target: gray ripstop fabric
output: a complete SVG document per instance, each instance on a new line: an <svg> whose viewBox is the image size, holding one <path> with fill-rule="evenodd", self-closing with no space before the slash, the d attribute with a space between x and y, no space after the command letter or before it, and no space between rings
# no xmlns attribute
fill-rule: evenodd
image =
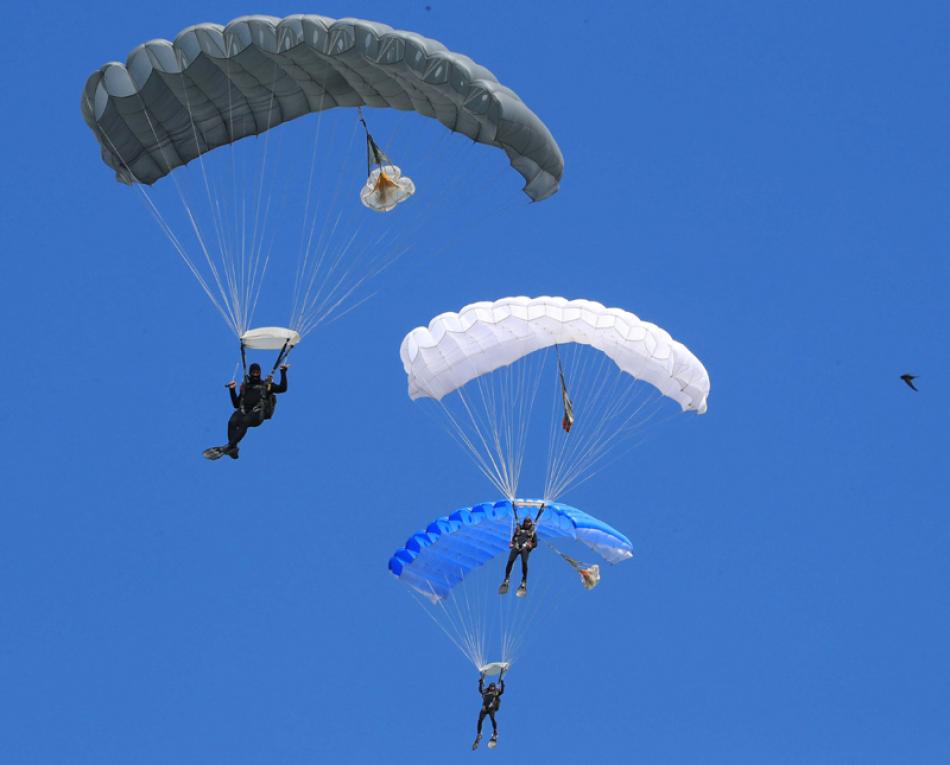
<svg viewBox="0 0 950 765"><path fill-rule="evenodd" d="M312 14L286 17L245 16L225 25L201 24L184 29L173 42L159 38L133 49L125 65L112 61L89 76L82 97L82 114L99 142L103 159L121 182L151 184L205 152L304 115L330 108L364 106L416 111L478 142L502 148L525 181L524 191L533 201L543 200L557 192L564 165L561 152L549 130L512 90L499 83L493 74L464 55L449 51L439 42L376 22L348 18L337 20Z"/></svg>

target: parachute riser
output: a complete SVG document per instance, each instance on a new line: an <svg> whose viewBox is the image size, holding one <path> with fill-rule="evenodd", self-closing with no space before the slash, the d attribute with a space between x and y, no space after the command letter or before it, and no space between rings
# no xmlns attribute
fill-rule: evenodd
<svg viewBox="0 0 950 765"><path fill-rule="evenodd" d="M542 500L511 500L512 508L512 522L510 532L513 537L519 522L518 517L518 508L538 508L538 511L534 518L535 528L535 533L537 533L537 525L541 518L546 507L546 502Z"/></svg>
<svg viewBox="0 0 950 765"><path fill-rule="evenodd" d="M278 355L266 380L266 389L269 394L273 381L273 377L277 370L287 359L294 346L290 345L290 341L286 339ZM246 344L242 341L240 345L241 364L242 368L244 385L248 383L249 379L246 356Z"/></svg>
<svg viewBox="0 0 950 765"><path fill-rule="evenodd" d="M289 339L284 344L276 359L268 376L267 381L267 392L270 393L270 390L273 383L273 376L281 364L285 362L293 346L289 346Z"/></svg>

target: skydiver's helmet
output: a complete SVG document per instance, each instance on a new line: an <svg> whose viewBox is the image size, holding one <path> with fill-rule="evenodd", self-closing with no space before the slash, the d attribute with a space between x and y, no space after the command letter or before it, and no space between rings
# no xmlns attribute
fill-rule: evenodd
<svg viewBox="0 0 950 765"><path fill-rule="evenodd" d="M522 528L526 530L531 530L534 524L530 517L526 517L522 523Z"/></svg>
<svg viewBox="0 0 950 765"><path fill-rule="evenodd" d="M251 378L260 378L261 374L261 366L257 363L252 363L249 367L248 371Z"/></svg>
<svg viewBox="0 0 950 765"><path fill-rule="evenodd" d="M491 682L487 687L487 692L492 693L496 691L497 689L495 682Z"/></svg>

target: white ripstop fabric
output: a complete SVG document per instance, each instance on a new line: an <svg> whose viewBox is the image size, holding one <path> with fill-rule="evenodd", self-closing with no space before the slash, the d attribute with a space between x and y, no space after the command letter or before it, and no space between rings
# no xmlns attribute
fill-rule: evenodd
<svg viewBox="0 0 950 765"><path fill-rule="evenodd" d="M296 346L302 339L297 331L280 327L261 327L249 330L242 335L240 339L242 344L247 348L261 350L281 350L286 342L289 348Z"/></svg>
<svg viewBox="0 0 950 765"><path fill-rule="evenodd" d="M360 192L360 199L364 206L378 212L387 212L392 210L400 203L406 200L415 193L415 186L412 180L407 176L402 176L400 168L394 165L387 165L380 168L375 168L370 174Z"/></svg>
<svg viewBox="0 0 950 765"><path fill-rule="evenodd" d="M510 666L510 662L505 662L493 662L481 665L478 671L486 676L493 676L501 674L503 672L507 672Z"/></svg>
<svg viewBox="0 0 950 765"><path fill-rule="evenodd" d="M695 355L661 328L619 308L608 308L595 301L546 296L532 298L521 296L471 304L456 312L444 313L434 318L427 327L417 327L407 334L401 345L400 354L408 380L410 399L428 397L438 400L477 377L508 365L529 354L556 344L579 343L596 348L613 360L622 371L657 388L661 393L679 403L683 411L706 412L710 383L707 371Z"/></svg>

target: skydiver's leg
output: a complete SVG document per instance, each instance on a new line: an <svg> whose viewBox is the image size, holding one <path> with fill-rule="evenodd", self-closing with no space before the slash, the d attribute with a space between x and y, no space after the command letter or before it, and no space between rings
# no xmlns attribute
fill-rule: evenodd
<svg viewBox="0 0 950 765"><path fill-rule="evenodd" d="M246 433L248 426L246 420L246 416L239 410L235 410L231 416L228 423L228 447L235 447L242 439Z"/></svg>
<svg viewBox="0 0 950 765"><path fill-rule="evenodd" d="M499 588L499 594L503 595L508 592L509 584L509 580L514 561L519 553L516 550L512 549L509 556L506 566L504 579Z"/></svg>
<svg viewBox="0 0 950 765"><path fill-rule="evenodd" d="M472 746L473 751L477 749L482 735L482 731L483 721L486 714L486 711L483 707L479 715L477 726L477 734Z"/></svg>
<svg viewBox="0 0 950 765"><path fill-rule="evenodd" d="M245 414L239 410L235 410L230 419L228 425L228 447L235 447L243 438L246 434L248 428L256 427L262 424L263 419L259 413L252 412Z"/></svg>
<svg viewBox="0 0 950 765"><path fill-rule="evenodd" d="M522 586L526 583L528 575L528 557L531 550L523 550L521 553L522 582Z"/></svg>
<svg viewBox="0 0 950 765"><path fill-rule="evenodd" d="M505 571L505 580L508 581L515 560L518 556L520 554L519 551L512 549L509 555Z"/></svg>
<svg viewBox="0 0 950 765"><path fill-rule="evenodd" d="M495 710L491 710L488 714L493 728L493 738L497 736L497 724L495 718Z"/></svg>

